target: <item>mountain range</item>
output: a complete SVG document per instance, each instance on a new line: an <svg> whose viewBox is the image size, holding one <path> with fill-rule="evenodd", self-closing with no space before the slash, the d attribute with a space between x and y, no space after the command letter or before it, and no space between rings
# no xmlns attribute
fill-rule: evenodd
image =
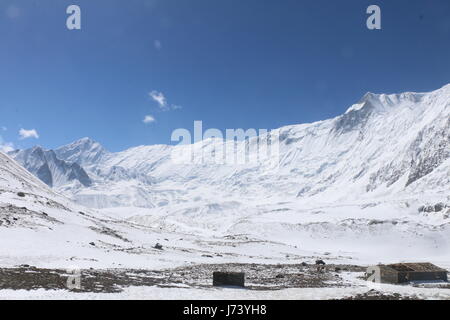
<svg viewBox="0 0 450 320"><path fill-rule="evenodd" d="M376 94L368 93L344 114L335 118L310 124L294 125L271 131L279 136L280 150L277 169L270 170L267 163L262 162L239 165L223 165L210 162L176 164L171 157L173 151L184 147L162 145L137 147L115 153L108 152L98 143L88 137L54 150L45 150L39 147L26 150L14 151L8 154L47 184L81 204L94 208L133 207L152 208L215 198L219 201L234 198L251 200L276 198L280 201L312 201L318 203L426 193L447 193L449 184L450 134L450 84L440 89L428 93ZM208 154L221 147L222 141L211 139L196 144L193 148L200 148ZM250 138L250 144L260 138Z"/></svg>

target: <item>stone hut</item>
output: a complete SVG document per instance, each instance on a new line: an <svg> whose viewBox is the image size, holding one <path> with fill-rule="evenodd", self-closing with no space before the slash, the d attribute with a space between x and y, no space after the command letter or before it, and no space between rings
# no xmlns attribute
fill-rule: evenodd
<svg viewBox="0 0 450 320"><path fill-rule="evenodd" d="M367 271L367 280L372 282L396 284L407 283L413 281L448 281L447 274L447 270L441 268L431 263L397 263L399 264L381 265L369 267Z"/></svg>

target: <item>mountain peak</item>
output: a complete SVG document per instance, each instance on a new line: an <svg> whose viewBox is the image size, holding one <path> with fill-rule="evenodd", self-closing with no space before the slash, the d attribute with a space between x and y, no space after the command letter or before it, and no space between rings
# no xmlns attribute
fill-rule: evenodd
<svg viewBox="0 0 450 320"><path fill-rule="evenodd" d="M365 94L364 95L361 99L360 102L365 101L371 100L372 99L377 98L381 95L380 94L376 94L372 92L371 93L370 91Z"/></svg>
<svg viewBox="0 0 450 320"><path fill-rule="evenodd" d="M68 161L76 163L83 166L88 165L92 165L96 163L109 153L101 144L88 137L85 137L72 143L58 148L55 152L59 158Z"/></svg>
<svg viewBox="0 0 450 320"><path fill-rule="evenodd" d="M33 152L34 151L45 151L45 150L42 146L38 145L36 145L32 147L31 148L30 150Z"/></svg>
<svg viewBox="0 0 450 320"><path fill-rule="evenodd" d="M82 138L73 142L70 144L68 145L88 145L99 144L98 142L88 137L83 137L85 138Z"/></svg>
<svg viewBox="0 0 450 320"><path fill-rule="evenodd" d="M90 143L94 142L91 138L87 137L85 137L80 139L77 141L82 142L90 142Z"/></svg>

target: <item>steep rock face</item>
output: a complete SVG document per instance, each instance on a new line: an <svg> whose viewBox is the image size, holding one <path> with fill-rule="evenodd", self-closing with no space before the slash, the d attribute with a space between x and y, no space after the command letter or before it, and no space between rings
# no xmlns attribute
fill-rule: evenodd
<svg viewBox="0 0 450 320"><path fill-rule="evenodd" d="M87 187L91 186L92 182L88 175L82 167L76 163L72 163L58 159L54 151L50 150L45 150L40 147L35 147L30 149L10 152L9 155L13 158L29 171L50 187L59 187L74 182L79 182L83 187Z"/></svg>

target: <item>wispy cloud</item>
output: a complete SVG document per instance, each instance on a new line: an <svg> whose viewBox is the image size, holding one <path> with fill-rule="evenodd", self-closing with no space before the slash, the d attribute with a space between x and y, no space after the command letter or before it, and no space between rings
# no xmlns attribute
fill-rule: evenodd
<svg viewBox="0 0 450 320"><path fill-rule="evenodd" d="M181 106L172 104L169 104L164 94L161 92L154 90L149 93L149 95L152 100L156 102L160 110L164 111L177 110L182 108Z"/></svg>
<svg viewBox="0 0 450 320"><path fill-rule="evenodd" d="M167 107L167 101L163 93L154 90L150 92L149 95L158 105L160 109L166 109Z"/></svg>
<svg viewBox="0 0 450 320"><path fill-rule="evenodd" d="M11 5L7 7L6 12L7 17L11 19L15 19L19 17L21 14L21 9L19 7L12 5Z"/></svg>
<svg viewBox="0 0 450 320"><path fill-rule="evenodd" d="M143 121L146 124L148 124L156 122L156 119L151 115L146 115Z"/></svg>
<svg viewBox="0 0 450 320"><path fill-rule="evenodd" d="M154 46L157 50L161 50L162 48L162 44L160 40L154 40Z"/></svg>
<svg viewBox="0 0 450 320"><path fill-rule="evenodd" d="M1 135L0 138L0 152L2 152L6 153L14 150L14 147L13 143L7 142L4 141Z"/></svg>
<svg viewBox="0 0 450 320"><path fill-rule="evenodd" d="M7 131L7 127L3 126L1 126L1 131Z"/></svg>
<svg viewBox="0 0 450 320"><path fill-rule="evenodd" d="M19 130L19 135L21 140L25 139L32 138L38 139L40 137L35 129L27 130L22 128L22 129Z"/></svg>
<svg viewBox="0 0 450 320"><path fill-rule="evenodd" d="M152 91L148 93L148 94L151 99L156 103L159 110L165 112L169 112L167 111L182 109L182 107L178 105L172 104L169 103L166 97L162 92L155 90ZM156 122L155 116L151 115L146 115L142 121L144 122L142 123L148 124Z"/></svg>

